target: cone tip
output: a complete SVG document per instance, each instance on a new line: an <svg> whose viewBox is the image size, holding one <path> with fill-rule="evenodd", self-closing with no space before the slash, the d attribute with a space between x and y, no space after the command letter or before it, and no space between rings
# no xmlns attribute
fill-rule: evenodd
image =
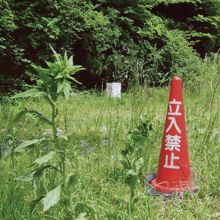
<svg viewBox="0 0 220 220"><path fill-rule="evenodd" d="M180 77L176 76L175 75L172 79L172 81L182 81L182 79Z"/></svg>

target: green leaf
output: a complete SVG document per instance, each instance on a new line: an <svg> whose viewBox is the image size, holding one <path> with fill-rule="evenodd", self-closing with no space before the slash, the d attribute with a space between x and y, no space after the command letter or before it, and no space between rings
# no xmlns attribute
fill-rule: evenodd
<svg viewBox="0 0 220 220"><path fill-rule="evenodd" d="M59 93L64 89L65 85L65 80L62 82L58 83L57 89L57 93Z"/></svg>
<svg viewBox="0 0 220 220"><path fill-rule="evenodd" d="M56 171L60 171L55 167L50 165L45 165L47 166L42 166L31 173L26 175L25 175L15 178L15 180L17 180L25 182L29 182L40 179L40 178L43 174L43 172L47 169L52 169Z"/></svg>
<svg viewBox="0 0 220 220"><path fill-rule="evenodd" d="M34 171L33 180L34 181L38 181L41 177L46 169L50 169L55 171L59 171L57 168L57 167L50 165L44 165L46 166L42 166L38 168Z"/></svg>
<svg viewBox="0 0 220 220"><path fill-rule="evenodd" d="M55 188L46 194L46 196L41 200L43 204L43 211L45 212L58 203L60 199L61 193L61 184L59 185Z"/></svg>
<svg viewBox="0 0 220 220"><path fill-rule="evenodd" d="M44 122L50 125L52 125L52 123L50 119L49 119L41 113L35 110L26 110L26 112L32 115L37 117L39 120L39 121Z"/></svg>
<svg viewBox="0 0 220 220"><path fill-rule="evenodd" d="M139 173L142 168L143 168L144 160L143 158L139 158L136 162L135 160L135 168L137 173Z"/></svg>
<svg viewBox="0 0 220 220"><path fill-rule="evenodd" d="M128 169L132 168L131 167L129 159L125 156L124 155L120 155L119 158L119 160L125 170Z"/></svg>
<svg viewBox="0 0 220 220"><path fill-rule="evenodd" d="M71 66L75 65L73 63L73 56L70 56L68 61L70 66Z"/></svg>
<svg viewBox="0 0 220 220"><path fill-rule="evenodd" d="M38 203L42 200L43 196L39 197L39 198L32 201L30 205L30 213L33 213L35 208Z"/></svg>
<svg viewBox="0 0 220 220"><path fill-rule="evenodd" d="M129 187L133 189L135 188L138 180L138 177L136 173L132 170L128 170L126 180L125 178L125 183L128 184Z"/></svg>
<svg viewBox="0 0 220 220"><path fill-rule="evenodd" d="M78 181L77 175L75 174L69 174L68 178L67 176L66 184L67 182L67 187L71 190L73 190L75 187Z"/></svg>
<svg viewBox="0 0 220 220"><path fill-rule="evenodd" d="M66 82L63 90L65 98L68 99L70 95L70 93L72 90L72 89L69 83L67 82Z"/></svg>
<svg viewBox="0 0 220 220"><path fill-rule="evenodd" d="M21 111L16 115L16 116L11 123L11 124L17 122L21 117L27 113L27 110L25 109Z"/></svg>
<svg viewBox="0 0 220 220"><path fill-rule="evenodd" d="M25 148L28 148L38 144L45 140L45 138L41 139L36 139L28 141L25 141L19 145L17 146L19 147L15 148L14 152L18 153L23 152L27 149Z"/></svg>
<svg viewBox="0 0 220 220"><path fill-rule="evenodd" d="M39 90L34 88L35 89L31 89L21 93L19 93L11 97L11 99L23 98L32 97L37 97L44 96L45 94L44 92L40 91Z"/></svg>
<svg viewBox="0 0 220 220"><path fill-rule="evenodd" d="M51 50L52 50L54 56L56 60L56 61L60 61L60 56L54 49L51 45L49 45Z"/></svg>
<svg viewBox="0 0 220 220"><path fill-rule="evenodd" d="M36 159L34 162L35 164L42 165L44 163L46 163L52 159L55 154L55 153L56 152L52 151L47 154L41 157Z"/></svg>
<svg viewBox="0 0 220 220"><path fill-rule="evenodd" d="M70 75L73 75L78 72L84 70L86 70L86 68L85 68L80 65L74 65L71 70Z"/></svg>
<svg viewBox="0 0 220 220"><path fill-rule="evenodd" d="M71 80L77 83L78 84L83 84L77 80L73 77L71 76L67 76L67 79Z"/></svg>
<svg viewBox="0 0 220 220"><path fill-rule="evenodd" d="M30 114L38 118L39 121L46 123L50 125L52 125L52 122L46 117L41 113L37 111L33 110L29 110L25 108L25 109L18 113L11 123L14 123L18 121L22 116L26 114Z"/></svg>
<svg viewBox="0 0 220 220"><path fill-rule="evenodd" d="M33 179L36 172L35 171L27 175L25 175L15 178L15 180L17 180L25 182L31 182Z"/></svg>

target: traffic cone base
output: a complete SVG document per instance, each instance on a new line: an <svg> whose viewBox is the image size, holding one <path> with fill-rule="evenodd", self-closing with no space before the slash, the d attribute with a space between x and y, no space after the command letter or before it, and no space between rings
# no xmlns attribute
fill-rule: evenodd
<svg viewBox="0 0 220 220"><path fill-rule="evenodd" d="M150 185L154 187L157 191L165 193L179 192L192 191L193 187L194 188L192 183L190 182L192 181L183 181L167 182L157 182L157 178L156 178L151 181Z"/></svg>

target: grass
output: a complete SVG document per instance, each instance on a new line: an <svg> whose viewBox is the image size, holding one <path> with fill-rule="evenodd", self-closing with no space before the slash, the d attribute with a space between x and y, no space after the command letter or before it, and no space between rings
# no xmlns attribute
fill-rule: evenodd
<svg viewBox="0 0 220 220"><path fill-rule="evenodd" d="M0 159L0 219L5 220L40 219L44 220L63 219L94 219L102 220L107 219L115 220L120 219L128 220L133 219L141 220L168 219L188 220L195 219L220 219L220 146L219 101L220 90L217 77L213 74L204 80L204 84L196 89L192 87L186 87L184 92L190 158L194 180L200 188L194 196L186 194L183 199L174 198L166 200L160 197L154 197L147 194L143 183L138 186L138 195L139 199L136 204L136 208L132 215L128 215L127 203L129 195L127 186L123 183L123 175L119 160L119 155L128 131L136 125L140 117L146 115L151 121L155 130L146 141L143 155L144 159L144 172L147 174L156 172L157 168L169 92L169 88L134 88L123 95L121 100L111 99L100 93L90 92L75 94L68 100L59 100L60 115L58 119L60 129L67 132L69 138L68 147L69 153L67 169L79 177L73 196L73 206L67 211L65 202L61 202L46 213L42 213L42 207L38 206L32 215L30 212L30 205L34 192L30 184L14 179L28 172L30 164L37 152L31 152L13 157L4 157ZM38 137L42 137L47 127L30 117L25 117L14 125L9 125L18 111L25 107L36 109L49 115L48 108L44 100L20 101L13 104L1 103L0 108L0 143L2 154L8 149L14 147L23 140L30 140ZM82 213L86 213L84 218Z"/></svg>
<svg viewBox="0 0 220 220"><path fill-rule="evenodd" d="M143 157L145 161L144 169L146 174L156 172L160 148L169 92L168 88L152 88L146 89L136 88L124 94L121 100L115 100L107 97L103 94L89 92L74 95L68 100L59 100L59 107L62 111L58 119L60 129L66 130L70 140L68 144L69 158L68 169L79 176L78 184L73 195L73 206L70 212L65 212L65 204L61 203L44 214L39 205L32 216L30 212L30 203L32 199L33 191L29 184L15 180L15 178L27 172L33 153L17 156L13 161L11 157L0 159L0 219L8 220L23 219L77 219L81 213L85 213L85 219L186 219L216 219L220 218L219 206L220 202L220 165L219 160L220 150L219 146L220 128L218 116L220 91L208 83L202 90L192 93L190 88L185 90L185 104L188 132L189 149L194 179L201 189L193 197L189 194L182 199L174 198L166 201L162 198L148 195L143 184L138 185L139 199L134 213L129 215L127 209L128 189L124 183L119 158L120 151L123 147L123 141L129 129L134 127L141 115L146 115L152 122L155 130L146 141ZM15 145L23 140L40 137L47 127L28 117L24 118L13 127L9 128L10 123L18 111L27 106L41 111L49 115L47 106L43 100L35 101L21 101L13 105L1 104L0 109L1 125L0 129L2 153L9 146Z"/></svg>

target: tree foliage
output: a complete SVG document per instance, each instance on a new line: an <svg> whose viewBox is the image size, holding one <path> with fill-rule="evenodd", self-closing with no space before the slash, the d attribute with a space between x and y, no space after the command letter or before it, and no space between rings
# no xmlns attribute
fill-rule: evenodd
<svg viewBox="0 0 220 220"><path fill-rule="evenodd" d="M159 85L173 74L179 74L186 78L190 75L197 75L196 68L200 61L199 55L203 56L208 53L219 50L220 32L218 28L220 24L220 2L211 0L92 0L42 0L36 1L24 0L20 1L14 0L0 0L0 76L14 77L30 77L31 63L42 64L44 60L49 58L50 52L49 43L62 54L64 50L73 55L75 63L85 66L87 70L81 79L85 85L90 86L109 80L119 80L126 84L135 80L139 83L148 82Z"/></svg>

